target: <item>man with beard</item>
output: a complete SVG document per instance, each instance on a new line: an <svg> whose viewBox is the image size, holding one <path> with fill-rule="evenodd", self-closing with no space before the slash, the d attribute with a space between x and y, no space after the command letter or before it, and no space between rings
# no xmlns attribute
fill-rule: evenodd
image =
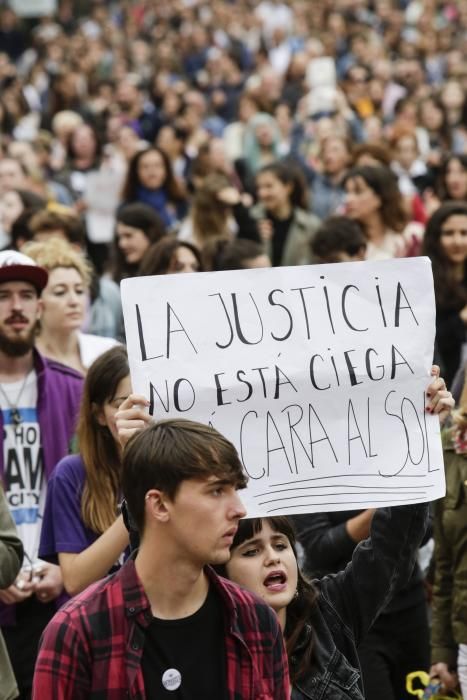
<svg viewBox="0 0 467 700"><path fill-rule="evenodd" d="M56 610L55 602L63 590L60 570L58 566L38 560L37 555L48 477L56 464L69 450L69 444L74 432L82 387L82 376L70 368L44 358L34 349L34 340L41 309L40 294L47 283L48 272L26 256L12 250L0 252L0 470L9 507L24 547L23 567L14 584L0 592L0 621L22 698L30 697L34 665L41 632Z"/></svg>

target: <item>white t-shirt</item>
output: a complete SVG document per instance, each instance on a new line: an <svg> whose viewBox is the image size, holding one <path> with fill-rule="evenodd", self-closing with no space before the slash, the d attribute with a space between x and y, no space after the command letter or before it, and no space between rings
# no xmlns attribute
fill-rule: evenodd
<svg viewBox="0 0 467 700"><path fill-rule="evenodd" d="M29 561L34 562L37 558L42 520L45 503L47 483L44 475L43 454L37 411L37 379L35 371L30 371L23 389L23 380L11 383L2 383L2 390L8 397L10 403L14 408L21 392L18 408L22 420L18 426L14 424L11 411L3 394L0 391L0 402L4 424L4 443L3 447L5 491L10 510L26 552L25 564Z"/></svg>

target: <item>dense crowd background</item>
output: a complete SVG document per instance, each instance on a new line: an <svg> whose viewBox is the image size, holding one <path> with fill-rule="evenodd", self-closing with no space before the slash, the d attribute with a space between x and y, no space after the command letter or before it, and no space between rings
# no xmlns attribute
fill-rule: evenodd
<svg viewBox="0 0 467 700"><path fill-rule="evenodd" d="M441 215L423 243L423 233L429 219L447 200L463 205L467 195L467 2L342 0L337 2L289 2L269 1L207 2L182 0L167 4L155 2L60 2L56 15L24 20L5 5L0 11L0 213L2 246L19 248L28 241L59 230L72 244L81 246L93 265L89 330L98 335L123 338L116 283L126 276L218 267L222 239L233 243L233 266L266 253L273 265L339 260L343 253L373 259L429 253L434 265L438 307L438 358L450 384L461 359L467 300L464 277L439 246ZM350 221L358 223L339 240L331 232ZM323 221L329 228L311 245ZM261 246L263 251L244 246L243 238ZM347 217L345 222L325 221L335 215Z"/></svg>
<svg viewBox="0 0 467 700"><path fill-rule="evenodd" d="M55 15L22 19L5 3L0 4L0 247L22 251L49 271L49 283L42 293L43 313L35 344L40 353L85 374L97 357L107 358L90 377L81 409L80 445L92 444L92 397L106 368L118 366L118 381L129 381L126 359L120 345L125 339L118 283L130 276L429 255L433 265L437 311L436 362L461 405L460 423L445 445L463 468L466 449L462 414L467 402L463 387L467 307L467 0L171 0L112 1L60 0ZM368 536L372 511L302 526L311 571L329 572L346 563L356 542ZM96 498L88 494L82 517L95 541L114 527L120 457L113 439L106 447L89 447L87 475ZM402 623L412 625L413 649L420 642L421 653L409 660L426 668L429 664L429 634L422 577L418 572L406 593L396 600L378 632L381 645L395 639L394 665L401 637L411 636ZM128 543L122 527L111 542L110 555L99 563L88 559L86 571L57 561L58 550L45 552L60 564L67 592L72 595L104 574ZM337 536L347 519L360 518L352 536L319 562L320 537ZM393 682L374 666L370 697L384 698L380 685ZM101 495L95 456L106 452L110 463ZM109 375L97 406L115 398L118 382ZM443 648L443 626L438 619L437 646ZM465 617L460 640L467 644Z"/></svg>

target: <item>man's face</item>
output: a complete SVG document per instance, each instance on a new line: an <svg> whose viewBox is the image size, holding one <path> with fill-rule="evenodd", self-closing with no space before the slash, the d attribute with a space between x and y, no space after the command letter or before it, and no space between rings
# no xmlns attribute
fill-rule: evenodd
<svg viewBox="0 0 467 700"><path fill-rule="evenodd" d="M5 192L12 189L25 189L25 176L20 165L15 159L6 158L0 161L0 191Z"/></svg>
<svg viewBox="0 0 467 700"><path fill-rule="evenodd" d="M39 317L40 303L36 289L31 283L19 281L0 283L0 351L9 356L14 357L26 355L34 346L35 331L37 322Z"/></svg>
<svg viewBox="0 0 467 700"><path fill-rule="evenodd" d="M222 564L228 561L230 554L230 547L237 529L239 520L246 515L246 511L239 497L236 487L217 477L213 476L203 480L191 479L182 482L173 501L167 501L166 506L169 514L168 531L181 557L202 566L206 564Z"/></svg>

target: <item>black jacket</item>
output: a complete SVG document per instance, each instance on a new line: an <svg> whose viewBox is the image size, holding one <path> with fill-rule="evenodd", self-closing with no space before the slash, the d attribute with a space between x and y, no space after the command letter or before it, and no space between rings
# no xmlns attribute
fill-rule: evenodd
<svg viewBox="0 0 467 700"><path fill-rule="evenodd" d="M323 578L314 582L320 593L317 605L305 630L304 637L297 646L296 654L309 642L309 635L313 636L313 664L305 678L295 684L291 700L362 700L364 696L356 648L378 615L395 593L407 584L414 568L417 552L426 530L429 513L428 503L377 510L372 521L370 538L358 544L353 552L352 560L343 571Z"/></svg>
<svg viewBox="0 0 467 700"><path fill-rule="evenodd" d="M293 517L299 540L304 550L305 560L302 568L310 578L320 578L328 574L343 570L352 557L356 543L349 535L346 528L346 521L364 511L358 510L307 514ZM425 589L423 583L423 579L419 566L415 564L412 575L406 585L389 602L382 614L389 614L407 609L425 602ZM430 515L428 526L422 544L425 544L432 535L432 519Z"/></svg>

